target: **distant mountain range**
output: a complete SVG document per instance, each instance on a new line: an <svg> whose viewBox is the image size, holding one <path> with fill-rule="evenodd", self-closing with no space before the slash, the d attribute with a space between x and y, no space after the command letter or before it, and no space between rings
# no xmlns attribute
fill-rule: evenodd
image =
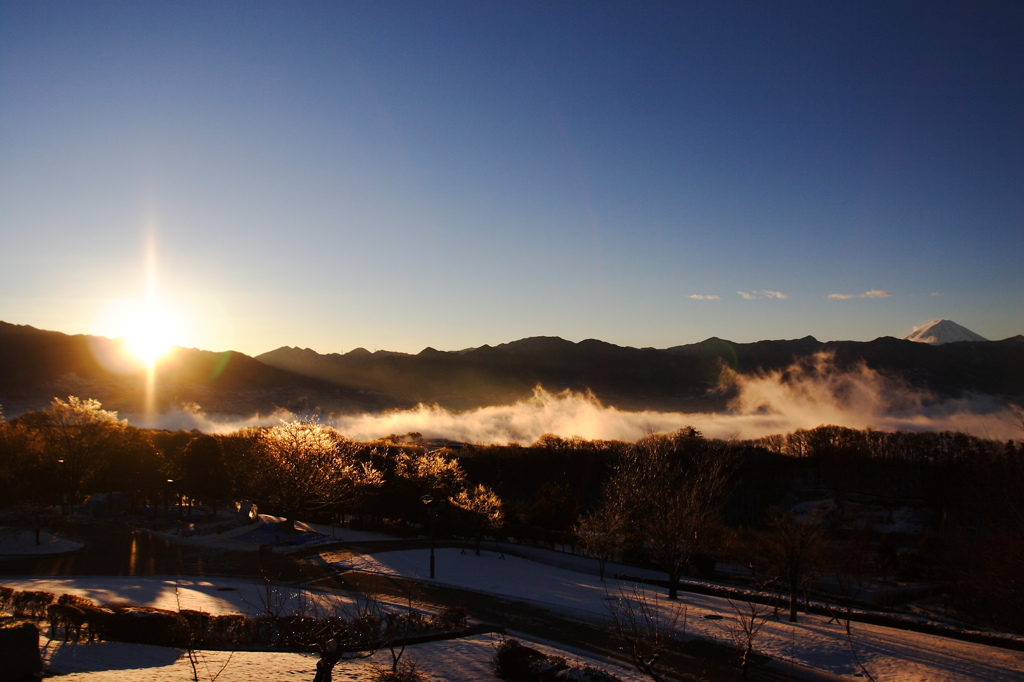
<svg viewBox="0 0 1024 682"><path fill-rule="evenodd" d="M801 339L737 343L717 338L665 349L622 347L592 339L576 343L553 337L534 337L499 345L448 352L428 348L417 354L358 349L345 354L321 354L309 349L285 347L256 356L178 348L159 366L157 394L161 409L193 402L209 413L243 415L283 408L298 412L375 412L427 403L458 410L513 402L530 396L537 385L551 392L591 391L603 404L629 410L711 411L724 409L730 392L718 389L723 367L741 373L784 369L796 361L823 351L832 354L839 369L863 363L881 373L947 397L973 392L1018 400L1024 395L1024 335L999 341L961 341L938 344L884 337L868 342L839 341L821 342L809 336ZM0 402L8 416L45 406L55 396L75 395L100 399L104 406L128 414L142 412L145 387L140 373L123 373L100 358L116 356L118 342L100 337L70 335L0 322Z"/></svg>

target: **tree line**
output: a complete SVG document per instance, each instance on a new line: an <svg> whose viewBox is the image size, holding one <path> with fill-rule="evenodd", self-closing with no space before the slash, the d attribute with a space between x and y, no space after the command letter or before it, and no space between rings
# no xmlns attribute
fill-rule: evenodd
<svg viewBox="0 0 1024 682"><path fill-rule="evenodd" d="M1018 442L999 442L961 433L880 432L827 425L745 441L709 440L694 428L647 436L634 443L545 436L533 444L432 446L417 434L394 435L371 442L357 442L316 421L299 420L220 435L135 428L94 400L71 397L0 424L0 494L5 504L70 508L97 493L120 493L131 508L155 509L172 499L213 509L230 501L247 500L284 519L283 530L298 520L341 520L401 533L424 533L430 510L436 513L438 535L473 538L477 551L487 537L558 546L593 556L602 569L612 560L658 567L673 598L685 576L711 576L725 566L752 585L770 585L788 595L789 618L796 619L801 597L828 571L851 598L870 579L927 580L944 588L948 606L984 619L986 625L1024 629L1024 451ZM916 528L901 527L893 516L912 510Z"/></svg>

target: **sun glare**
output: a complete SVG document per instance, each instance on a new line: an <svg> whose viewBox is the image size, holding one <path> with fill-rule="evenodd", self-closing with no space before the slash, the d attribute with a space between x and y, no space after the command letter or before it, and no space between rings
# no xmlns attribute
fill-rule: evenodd
<svg viewBox="0 0 1024 682"><path fill-rule="evenodd" d="M127 332L124 336L126 348L138 361L147 366L154 364L170 350L173 345L174 328L168 319L157 311L152 309L142 311L138 317L130 321Z"/></svg>
<svg viewBox="0 0 1024 682"><path fill-rule="evenodd" d="M102 312L97 326L100 334L120 340L125 361L151 369L156 364L176 345L183 341L183 329L180 317L170 308L161 304L155 300L117 300L109 303Z"/></svg>

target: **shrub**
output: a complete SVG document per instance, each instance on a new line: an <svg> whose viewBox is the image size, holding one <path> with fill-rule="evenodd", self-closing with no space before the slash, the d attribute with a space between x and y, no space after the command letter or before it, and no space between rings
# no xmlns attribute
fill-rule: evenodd
<svg viewBox="0 0 1024 682"><path fill-rule="evenodd" d="M54 602L55 597L52 593L43 591L21 591L13 593L12 602L12 608L14 617L28 617L40 619L45 617L46 613L47 607Z"/></svg>
<svg viewBox="0 0 1024 682"><path fill-rule="evenodd" d="M190 642L194 644L204 643L206 639L206 635L211 623L212 619L209 613L201 611L188 609L181 609L179 613L186 623L188 629Z"/></svg>
<svg viewBox="0 0 1024 682"><path fill-rule="evenodd" d="M444 631L460 630L466 627L468 612L466 608L461 606L455 606L446 608L439 614L433 620L434 627Z"/></svg>
<svg viewBox="0 0 1024 682"><path fill-rule="evenodd" d="M82 606L78 608L85 614L85 624L88 629L89 641L105 638L109 624L115 616L114 612L110 609L106 607L94 606Z"/></svg>
<svg viewBox="0 0 1024 682"><path fill-rule="evenodd" d="M87 616L83 608L89 608L84 605L80 607L69 603L61 603L57 603L47 606L47 616L50 622L51 639L56 639L58 629L63 630L63 637L65 641L69 640L72 633L74 633L76 641L81 639L81 630L87 621Z"/></svg>
<svg viewBox="0 0 1024 682"><path fill-rule="evenodd" d="M557 656L548 656L513 639L503 638L496 648L496 654L492 664L496 676L509 682L618 682L618 678L602 670L588 666L578 667L571 667L564 658Z"/></svg>
<svg viewBox="0 0 1024 682"><path fill-rule="evenodd" d="M5 586L0 586L0 611L9 611L12 606L12 601L15 590L12 588Z"/></svg>
<svg viewBox="0 0 1024 682"><path fill-rule="evenodd" d="M255 629L252 622L244 616L236 614L212 616L206 631L205 643L211 645L229 645L236 646L253 644L255 637Z"/></svg>
<svg viewBox="0 0 1024 682"><path fill-rule="evenodd" d="M589 666L585 666L577 668L570 668L557 678L566 682L620 682L618 678L611 674L603 670Z"/></svg>
<svg viewBox="0 0 1024 682"><path fill-rule="evenodd" d="M64 605L69 605L81 608L87 606L96 606L95 602L91 599L78 595L66 593L60 596L57 600L57 604Z"/></svg>
<svg viewBox="0 0 1024 682"><path fill-rule="evenodd" d="M501 638L497 646L495 656L492 662L492 667L497 677L510 682L524 681L533 679L531 664L545 656L532 648L527 647L517 640L509 638Z"/></svg>
<svg viewBox="0 0 1024 682"><path fill-rule="evenodd" d="M408 659L401 659L395 668L380 666L376 666L373 674L371 678L372 682L421 682L426 679L424 673L419 670L415 661Z"/></svg>
<svg viewBox="0 0 1024 682"><path fill-rule="evenodd" d="M104 635L106 639L124 642L180 647L188 646L190 640L188 623L182 615L176 612L138 606L115 605L111 607L113 612L104 624Z"/></svg>
<svg viewBox="0 0 1024 682"><path fill-rule="evenodd" d="M303 649L319 639L320 633L324 628L324 622L319 619L298 615L272 619L273 631L271 643L280 647Z"/></svg>
<svg viewBox="0 0 1024 682"><path fill-rule="evenodd" d="M423 614L417 611L410 611L402 614L390 614L387 616L389 629L394 632L411 634L424 632L430 629L431 623Z"/></svg>

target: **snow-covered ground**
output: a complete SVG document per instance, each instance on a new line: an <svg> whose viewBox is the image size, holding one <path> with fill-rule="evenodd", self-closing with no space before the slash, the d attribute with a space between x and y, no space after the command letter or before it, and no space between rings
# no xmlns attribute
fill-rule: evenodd
<svg viewBox="0 0 1024 682"><path fill-rule="evenodd" d="M960 682L974 680L981 682L1019 682L1024 679L1024 652L1016 651L869 624L852 623L853 647L871 674L878 679L896 682ZM608 598L618 596L620 585L628 594L634 586L610 580L604 585L595 576L549 566L512 556L486 552L479 557L453 549L439 549L436 558L437 581L531 601L562 612L577 613L581 618L606 619ZM860 672L842 626L827 617L801 614L799 624L786 623L784 616L782 622L768 620L755 643L757 649L780 660L793 662L851 678ZM685 610L685 634L730 642L736 615L728 599L682 592L679 603ZM354 569L415 577L427 575L427 552L420 550L391 552L345 560ZM674 608L663 590L648 588L647 594L665 609Z"/></svg>
<svg viewBox="0 0 1024 682"><path fill-rule="evenodd" d="M634 586L610 580L603 584L593 573L595 561L560 554L557 561L537 561L487 550L480 556L457 549L436 549L436 582L529 601L583 620L607 620L607 603ZM874 678L891 682L1018 682L1024 679L1024 653L936 636L855 622L852 627L854 649ZM167 608L193 608L215 613L257 613L261 600L259 584L242 580L190 580L183 578L26 578L0 580L17 589L45 589L56 593L73 592L101 601L127 601ZM64 645L52 642L45 649L49 667L73 680L106 681L193 680L193 670L184 652L174 649L114 643ZM754 644L757 649L776 658L852 678L860 673L843 627L820 616L802 614L799 625L769 620ZM490 664L495 640L491 635L419 645L407 651L434 680L491 680ZM200 679L211 679L226 661L220 680L311 680L316 658L302 654L238 653L203 652L205 671L200 670ZM685 593L677 604L686 611L680 625L687 635L730 642L736 617L728 599ZM367 556L325 552L321 557L345 570L358 570L428 580L428 551L402 550ZM334 679L358 682L370 679L370 662L339 665ZM609 670L624 680L641 680L635 673L606 662L583 661ZM648 588L647 595L664 609L675 608L660 589ZM379 539L384 536L358 536L336 529L337 538L352 540ZM235 543L255 526L246 531L233 533L230 542ZM561 652L570 662L577 659L575 652ZM216 537L204 536L204 544L216 544ZM372 660L387 663L387 651ZM570 569L575 564L586 571Z"/></svg>
<svg viewBox="0 0 1024 682"><path fill-rule="evenodd" d="M35 531L20 528L0 527L0 556L12 557L17 556L28 556L44 554L54 554L74 551L83 547L82 543L53 535L46 531L39 531L38 540Z"/></svg>
<svg viewBox="0 0 1024 682"><path fill-rule="evenodd" d="M56 594L71 593L88 597L98 602L128 602L175 610L179 608L202 610L215 615L234 613L257 615L262 609L263 585L252 581L223 579L214 582L171 578L125 578L114 577L39 578L0 578L0 583L16 589L46 590ZM44 664L63 680L89 682L186 682L194 679L193 668L186 652L181 649L114 642L65 643L44 638ZM285 682L312 680L317 659L315 655L292 653L199 651L197 655L199 680L212 680L214 676L223 682L252 682L270 680ZM495 635L479 635L474 637L421 644L409 647L404 655L412 660L434 681L474 682L493 678L490 667L499 638ZM551 655L561 655L572 664L602 667L626 682L638 682L644 678L631 670L606 660L600 661L542 643L529 644ZM335 671L334 680L354 682L369 682L377 665L390 665L390 652L383 651L366 660L339 664ZM326 598L322 592L305 592L315 598Z"/></svg>
<svg viewBox="0 0 1024 682"><path fill-rule="evenodd" d="M183 651L161 647L117 643L69 644L50 642L46 648L46 659L51 668L61 673L60 680L70 682L185 682L194 680L192 665ZM316 656L306 654L247 652L198 652L198 679L204 682L216 678L222 682L284 682L312 680L315 673ZM488 634L467 638L422 644L407 649L403 657L413 659L430 681L477 682L495 679L490 666L497 638ZM367 660L338 664L332 678L338 682L371 682L374 664L390 666L390 652L384 651ZM546 653L564 656L569 663L582 665L595 662L547 646L530 644ZM624 668L599 664L626 682L640 682L645 678Z"/></svg>

